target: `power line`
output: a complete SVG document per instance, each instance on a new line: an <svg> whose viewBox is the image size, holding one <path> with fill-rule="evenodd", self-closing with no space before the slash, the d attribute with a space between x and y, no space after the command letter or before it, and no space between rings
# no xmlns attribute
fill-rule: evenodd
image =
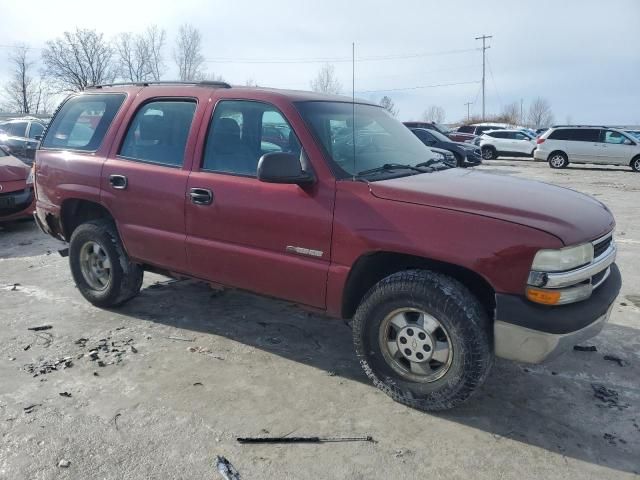
<svg viewBox="0 0 640 480"><path fill-rule="evenodd" d="M505 105L504 104L498 90L492 71L491 65L487 56L487 63L489 70L490 75L496 92L496 95L501 106L501 107Z"/></svg>
<svg viewBox="0 0 640 480"><path fill-rule="evenodd" d="M372 93L385 92L402 91L430 88L453 86L461 85L476 84L480 81L469 81L467 82L444 83L440 84L426 85L410 87L394 88L389 89L369 90L357 91L356 93L362 94L363 93Z"/></svg>
<svg viewBox="0 0 640 480"><path fill-rule="evenodd" d="M482 119L485 120L485 53L488 48L491 48L486 46L486 40L492 38L492 36L488 36L484 34L479 37L475 37L476 40L482 40L483 67L482 74Z"/></svg>
<svg viewBox="0 0 640 480"><path fill-rule="evenodd" d="M205 62L214 63L262 64L293 64L316 63L349 63L353 61L350 57L330 57L308 58L286 59L241 58L219 57L215 58L205 59ZM355 60L357 62L365 62L380 61L397 60L417 58L432 56L448 55L464 53L480 50L477 48L465 49L407 54L376 56L364 57L360 57Z"/></svg>

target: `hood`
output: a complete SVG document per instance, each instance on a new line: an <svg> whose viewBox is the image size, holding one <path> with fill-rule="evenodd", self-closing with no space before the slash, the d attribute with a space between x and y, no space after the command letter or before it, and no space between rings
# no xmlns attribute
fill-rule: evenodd
<svg viewBox="0 0 640 480"><path fill-rule="evenodd" d="M415 175L369 183L371 193L378 198L454 210L494 218L535 228L557 236L566 246L592 240L605 234L614 228L615 222L611 213L605 205L591 197L572 190L536 181L520 179L504 175L497 175L464 169L450 169L442 171Z"/></svg>
<svg viewBox="0 0 640 480"><path fill-rule="evenodd" d="M459 147L463 148L467 150L477 150L475 149L479 148L472 143L454 142L451 142L455 145Z"/></svg>
<svg viewBox="0 0 640 480"><path fill-rule="evenodd" d="M24 180L28 177L30 168L25 163L10 155L0 156L0 181L4 182ZM1 151L0 155L2 155Z"/></svg>

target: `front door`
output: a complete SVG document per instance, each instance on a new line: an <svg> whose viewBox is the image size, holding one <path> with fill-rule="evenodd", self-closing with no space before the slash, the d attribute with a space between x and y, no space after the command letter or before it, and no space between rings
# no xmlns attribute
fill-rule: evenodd
<svg viewBox="0 0 640 480"><path fill-rule="evenodd" d="M172 97L156 97L144 98L144 90L139 100L128 114L117 136L108 159L103 165L101 191L103 203L117 220L117 226L127 252L133 259L156 266L179 272L187 271L185 247L185 225L184 220L185 194L191 163L185 164L185 158L189 159L192 154L188 141L194 119L199 104L196 98ZM206 104L207 98L203 98L201 104Z"/></svg>
<svg viewBox="0 0 640 480"><path fill-rule="evenodd" d="M600 150L601 154L599 163L607 164L628 165L634 155L635 149L635 143L620 132L612 130L601 130L601 145Z"/></svg>
<svg viewBox="0 0 640 480"><path fill-rule="evenodd" d="M193 171L188 180L187 191L191 198L186 207L187 252L190 271L195 275L208 280L321 308L325 306L325 290L330 257L331 231L334 196L334 179L319 179L313 186L263 183L256 178L257 163L262 154L283 151L304 155L297 137L282 113L272 105L260 102L239 100L222 100L216 105L204 143L202 155L196 154ZM274 128L286 142L275 143L271 137L264 136Z"/></svg>

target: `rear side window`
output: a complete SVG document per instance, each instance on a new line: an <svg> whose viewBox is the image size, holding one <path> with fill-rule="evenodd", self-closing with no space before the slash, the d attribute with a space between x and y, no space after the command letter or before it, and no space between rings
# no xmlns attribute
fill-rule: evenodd
<svg viewBox="0 0 640 480"><path fill-rule="evenodd" d="M98 149L107 131L126 96L122 94L86 94L73 97L67 100L53 119L42 143L42 148L65 149L88 151L94 151Z"/></svg>
<svg viewBox="0 0 640 480"><path fill-rule="evenodd" d="M26 129L29 122L21 121L16 122L9 122L0 126L0 129L12 136L25 137L26 133Z"/></svg>
<svg viewBox="0 0 640 480"><path fill-rule="evenodd" d="M559 129L552 132L547 139L558 140L578 141L591 142L597 142L599 139L599 130L595 129L590 129L585 128L581 129Z"/></svg>
<svg viewBox="0 0 640 480"><path fill-rule="evenodd" d="M179 166L183 164L185 150L188 136L196 107L196 101L186 100L169 100L153 101L145 104L137 112L130 124L119 152L120 156L130 159L172 166Z"/></svg>

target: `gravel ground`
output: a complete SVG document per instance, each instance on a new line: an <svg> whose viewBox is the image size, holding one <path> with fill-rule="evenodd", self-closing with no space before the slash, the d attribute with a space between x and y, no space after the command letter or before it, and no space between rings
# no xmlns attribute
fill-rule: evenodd
<svg viewBox="0 0 640 480"><path fill-rule="evenodd" d="M555 172L543 164L525 161L499 160L486 163L481 170L550 182L594 195L611 207L618 221L616 237L624 283L609 324L591 343L598 352L571 352L548 364L533 367L499 360L485 387L461 409L435 415L411 410L390 400L368 383L354 356L349 329L343 322L308 313L292 305L231 290L220 292L193 281L174 282L148 273L141 295L118 311L97 310L81 298L72 281L66 260L55 253L63 245L39 233L30 221L0 228L0 479L222 479L215 471L215 455L226 456L245 479L398 479L402 478L547 479L595 479L634 478L640 471L640 227L637 210L640 198L640 176L625 168L575 167ZM317 445L237 445L236 436L263 435L373 436L377 443L332 443ZM49 324L52 329L35 333L27 327ZM605 354L619 357L622 365L604 359Z"/></svg>

